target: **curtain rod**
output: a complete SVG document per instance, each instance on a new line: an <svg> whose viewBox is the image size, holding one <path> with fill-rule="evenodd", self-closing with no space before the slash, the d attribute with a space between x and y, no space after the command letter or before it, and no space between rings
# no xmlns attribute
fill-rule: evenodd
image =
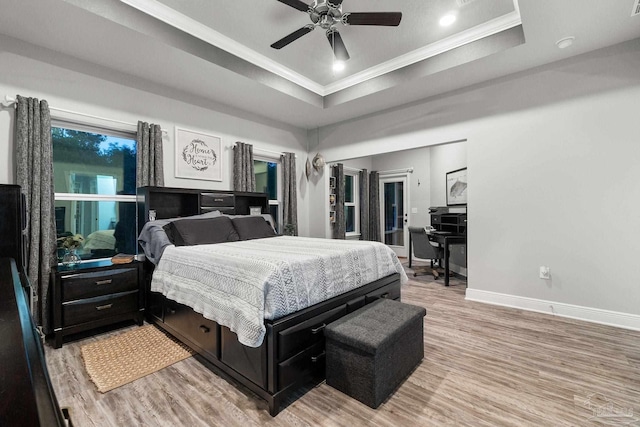
<svg viewBox="0 0 640 427"><path fill-rule="evenodd" d="M49 106L50 110L76 115L95 119L102 120L125 125L133 127L137 127L137 124L127 122L104 117L89 114L80 112L73 111L65 109ZM16 105L16 100L8 95L5 95L4 101L1 104L5 107L10 107L12 104L15 109ZM166 135L168 134L166 130L162 129L162 133Z"/></svg>
<svg viewBox="0 0 640 427"><path fill-rule="evenodd" d="M282 152L278 152L264 149L258 148L254 146L253 149L255 155L257 150L258 154L262 153L267 154L269 154L277 156L278 158L286 153ZM226 151L227 150L231 150L235 147L233 146L225 146ZM297 154L294 153L294 155L297 159Z"/></svg>
<svg viewBox="0 0 640 427"><path fill-rule="evenodd" d="M398 174L401 173L413 173L414 169L413 167L409 167L409 168L398 169L392 170L380 171L376 172L380 175ZM348 171L359 172L363 170L361 169L353 168L345 166L344 165L344 170L350 170ZM332 163L328 166L333 167L337 165L337 163ZM373 172L374 170L370 171Z"/></svg>
<svg viewBox="0 0 640 427"><path fill-rule="evenodd" d="M344 163L343 165L343 170L347 171L356 172L360 172L364 169L350 167L348 166L344 166ZM342 163L340 162L333 162L328 164L329 167L333 167L337 166L338 163Z"/></svg>
<svg viewBox="0 0 640 427"><path fill-rule="evenodd" d="M378 174L381 175L397 174L402 173L413 173L414 169L413 167L408 167L410 168L397 169L393 170L379 171Z"/></svg>

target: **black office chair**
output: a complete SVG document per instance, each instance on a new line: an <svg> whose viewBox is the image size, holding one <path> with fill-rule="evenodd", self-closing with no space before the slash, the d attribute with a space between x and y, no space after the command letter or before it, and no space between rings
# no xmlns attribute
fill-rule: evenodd
<svg viewBox="0 0 640 427"><path fill-rule="evenodd" d="M442 248L438 246L434 246L430 241L423 227L417 227L409 226L408 229L411 237L413 248L413 255L417 258L431 261L431 266L420 266L414 267L414 278L420 271L429 272L433 275L435 280L439 278L439 272L434 266L434 261L438 260L438 264L444 257L444 252Z"/></svg>

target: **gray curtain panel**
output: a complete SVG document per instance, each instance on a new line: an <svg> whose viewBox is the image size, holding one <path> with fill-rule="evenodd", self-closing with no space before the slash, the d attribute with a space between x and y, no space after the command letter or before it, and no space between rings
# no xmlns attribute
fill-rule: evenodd
<svg viewBox="0 0 640 427"><path fill-rule="evenodd" d="M381 241L380 224L380 211L379 188L379 175L377 171L372 171L369 176L369 240L374 241Z"/></svg>
<svg viewBox="0 0 640 427"><path fill-rule="evenodd" d="M137 137L137 158L136 183L137 187L148 186L164 186L163 160L162 139L162 133L160 125L149 124L138 120Z"/></svg>
<svg viewBox="0 0 640 427"><path fill-rule="evenodd" d="M333 175L336 180L336 193L335 213L336 220L332 225L333 239L345 239L346 231L346 221L344 209L345 195L345 187L344 168L343 164L339 163L333 166Z"/></svg>
<svg viewBox="0 0 640 427"><path fill-rule="evenodd" d="M26 198L27 223L26 232L26 271L34 291L38 297L36 312L32 313L37 324L42 325L44 333L51 333L49 309L49 276L51 269L56 263L56 239L54 207L53 158L51 135L51 119L47 101L17 96L15 140L17 172L17 184L21 186Z"/></svg>
<svg viewBox="0 0 640 427"><path fill-rule="evenodd" d="M369 182L367 169L364 169L359 172L359 195L360 217L360 240L369 240Z"/></svg>
<svg viewBox="0 0 640 427"><path fill-rule="evenodd" d="M256 191L256 185L254 169L253 149L252 145L238 141L233 149L234 151L233 180L234 185L233 187L235 191L246 191L251 192Z"/></svg>
<svg viewBox="0 0 640 427"><path fill-rule="evenodd" d="M283 226L282 233L290 235L298 235L297 218L296 167L295 154L293 153L284 153L281 157L281 161L283 168L283 177L284 181L283 190Z"/></svg>

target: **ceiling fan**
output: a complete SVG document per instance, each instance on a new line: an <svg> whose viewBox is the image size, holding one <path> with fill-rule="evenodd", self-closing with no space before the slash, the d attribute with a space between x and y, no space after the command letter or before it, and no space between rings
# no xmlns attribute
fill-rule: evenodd
<svg viewBox="0 0 640 427"><path fill-rule="evenodd" d="M319 26L326 31L326 35L337 60L346 61L349 57L346 47L336 27L338 23L345 25L398 26L402 17L402 12L369 12L351 13L342 11L342 0L315 0L309 5L300 0L277 0L300 11L308 13L312 22L284 37L270 46L275 49L281 49L301 37L307 34Z"/></svg>

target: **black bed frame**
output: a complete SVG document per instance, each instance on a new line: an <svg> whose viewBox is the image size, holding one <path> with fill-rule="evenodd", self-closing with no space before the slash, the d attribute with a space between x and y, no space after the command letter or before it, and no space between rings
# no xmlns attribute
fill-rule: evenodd
<svg viewBox="0 0 640 427"><path fill-rule="evenodd" d="M166 298L161 294L149 291L154 265L146 260L145 265L146 312L147 319L175 337L197 352L196 358L210 369L223 372L268 402L269 412L272 416L277 416L285 400L307 383L324 379L325 375L324 350L325 346L323 330L327 324L379 298L400 299L400 276L396 273L348 292L276 320L265 320L266 334L261 347L253 348L240 344L235 333L195 312L191 308ZM263 206L263 213L267 208L267 194L220 192L220 196L211 196L212 191L148 187L144 187L139 190L139 216L145 223L150 210L155 211L156 219L192 215L202 212L201 194L207 194L207 204L211 204L211 200L224 200L223 194L231 194L236 207L225 212L248 215L248 206ZM247 204L247 213L237 208ZM165 202L172 204L164 209ZM238 201L244 197L252 199ZM264 205L258 204L263 199Z"/></svg>
<svg viewBox="0 0 640 427"><path fill-rule="evenodd" d="M238 342L237 335L225 327L205 318L188 307L166 298L162 295L154 292L147 292L148 307L146 312L148 320L166 331L197 352L196 358L206 366L222 371L268 402L269 412L273 417L278 414L284 400L306 383L325 379L324 344L323 330L327 324L379 298L400 299L400 277L397 273L331 299L273 321L265 319L266 335L261 346L256 348L244 346Z"/></svg>

